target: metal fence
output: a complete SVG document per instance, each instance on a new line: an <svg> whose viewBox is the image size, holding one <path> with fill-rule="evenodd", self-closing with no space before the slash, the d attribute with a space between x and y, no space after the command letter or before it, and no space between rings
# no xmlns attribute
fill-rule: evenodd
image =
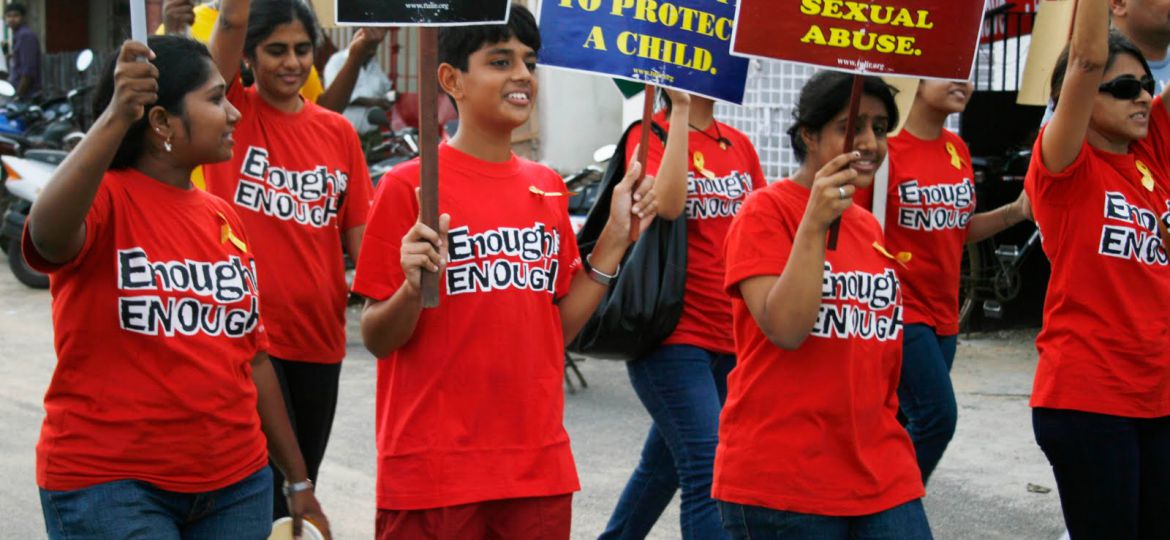
<svg viewBox="0 0 1170 540"><path fill-rule="evenodd" d="M995 10L989 11L984 19L983 39L977 55L974 75L975 89L983 91L1018 92L1031 40L1031 32L1037 14L1033 11L1025 12L1012 10L1013 4L1007 4Z"/></svg>

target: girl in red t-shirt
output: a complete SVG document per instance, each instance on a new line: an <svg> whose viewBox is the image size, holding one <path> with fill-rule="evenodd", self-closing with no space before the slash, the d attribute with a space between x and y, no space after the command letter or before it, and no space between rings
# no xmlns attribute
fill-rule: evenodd
<svg viewBox="0 0 1170 540"><path fill-rule="evenodd" d="M314 483L326 449L337 404L341 363L346 353L345 312L348 294L343 251L357 261L373 188L357 134L344 117L303 98L300 89L311 72L319 27L310 6L299 0L223 0L219 28L211 39L211 49L217 52L216 61L229 85L227 95L243 115L235 133L240 147L231 160L205 167L207 190L234 205L253 239L259 270L272 360L286 397L289 415ZM256 83L246 89L237 81L241 58L250 67ZM282 500L274 499L274 517L288 515ZM275 486L283 481L276 473Z"/></svg>
<svg viewBox="0 0 1170 540"><path fill-rule="evenodd" d="M1045 302L1044 325L1036 340L1039 357L1031 400L1035 437L1053 467L1067 526L1073 538L1170 538L1170 522L1164 514L1170 506L1170 310L1170 260L1167 256L1170 149L1170 118L1165 93L1154 98L1155 82L1138 48L1108 27L1109 1L1080 0L1071 42L1053 73L1054 118L1041 130L1025 182L1052 269Z"/></svg>
<svg viewBox="0 0 1170 540"><path fill-rule="evenodd" d="M716 504L710 495L720 411L726 395L726 377L735 364L730 298L722 288L724 242L730 223L749 194L768 185L751 141L736 129L715 119L713 100L672 91L666 92L667 112L658 118L669 130L666 144L652 136L647 159L647 172L655 177L661 218L685 220L687 228L687 266L682 315L672 334L646 356L626 364L632 385L653 420L638 463L600 539L645 537L677 491L681 491L681 529L683 539L716 539L724 536ZM636 142L641 132L640 126L632 129L627 137ZM637 145L628 143L629 160Z"/></svg>
<svg viewBox="0 0 1170 540"><path fill-rule="evenodd" d="M814 76L803 88L789 133L802 167L791 177L752 194L733 223L726 242L726 290L732 295L737 365L727 380L727 400L721 418L712 494L720 503L725 528L737 539L779 537L928 539L931 535L921 500L924 491L910 438L897 420L897 384L901 358L901 303L895 267L905 260L884 248L881 229L873 215L851 202L856 189L868 187L886 154L886 133L899 114L889 87L878 78L865 78L852 151L843 154L852 76L827 70ZM835 250L826 250L826 236L832 222L840 218L839 242Z"/></svg>
<svg viewBox="0 0 1170 540"><path fill-rule="evenodd" d="M37 476L49 537L127 538L145 533L156 539L204 536L261 539L270 534L272 487L268 455L293 483L286 493L298 530L304 516L327 528L286 414L279 385L264 350L268 343L260 317L255 263L240 219L228 203L192 187L189 176L197 165L230 159L239 112L225 99L225 83L204 46L185 37L150 37L149 46L128 41L105 72L97 93L100 115L83 141L64 161L32 209L23 240L23 254L34 267L52 274L53 311L58 363L45 397L46 415L37 449Z"/></svg>
<svg viewBox="0 0 1170 540"><path fill-rule="evenodd" d="M975 214L976 200L970 152L960 136L943 128L948 116L964 111L974 87L970 81L922 80L902 132L889 139L889 182L886 199L885 224L886 247L893 252L912 252L912 264L896 268L903 292L905 330L901 376L898 392L901 409L908 421L906 427L913 441L924 484L942 456L955 431L958 413L950 373L956 351L959 316L958 296L963 245L984 240L1029 217L1027 201L1023 191L1017 200L992 211Z"/></svg>

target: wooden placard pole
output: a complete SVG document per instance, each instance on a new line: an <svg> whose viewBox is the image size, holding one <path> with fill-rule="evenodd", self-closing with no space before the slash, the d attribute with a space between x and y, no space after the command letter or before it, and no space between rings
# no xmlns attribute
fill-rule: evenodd
<svg viewBox="0 0 1170 540"><path fill-rule="evenodd" d="M648 155L648 146L650 142L651 124L653 115L656 93L656 86L647 83L644 93L644 102L640 137L637 158L642 167L640 174L634 186L635 193L646 176L646 162ZM636 242L639 236L640 224L640 217L631 214L629 237L631 243Z"/></svg>
<svg viewBox="0 0 1170 540"><path fill-rule="evenodd" d="M853 147L856 124L863 90L864 77L860 75L854 75L853 78L849 109L846 126L846 132L843 153L847 153L853 151ZM827 249L831 251L836 250L840 229L840 217L831 224L828 237Z"/></svg>
<svg viewBox="0 0 1170 540"><path fill-rule="evenodd" d="M438 154L439 132L437 111L438 105L438 82L437 78L438 58L438 28L428 27L419 27L419 60L420 143L420 212L423 224L438 232L439 226L439 179ZM424 271L421 276L422 296L422 304L424 308L434 308L439 306L439 272Z"/></svg>

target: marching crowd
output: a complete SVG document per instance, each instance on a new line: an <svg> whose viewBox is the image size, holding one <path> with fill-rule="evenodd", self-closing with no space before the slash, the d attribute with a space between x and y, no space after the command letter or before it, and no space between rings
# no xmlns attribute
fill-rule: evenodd
<svg viewBox="0 0 1170 540"><path fill-rule="evenodd" d="M127 42L104 72L95 100L100 116L33 207L23 238L23 257L51 276L57 366L47 393L35 468L49 538L266 538L276 517L310 520L328 535L328 521L313 491L332 425L345 346L345 253L358 263L352 291L364 297L360 337L376 358L376 538L568 539L573 495L580 487L563 419L563 352L621 273L623 255L656 220L685 220L687 263L681 315L672 332L649 354L627 363L631 385L654 422L602 538L643 538L678 491L683 538L931 539L922 501L926 484L955 431L957 409L949 372L955 358L961 247L1028 219L1037 222L1051 267L1032 403L1035 438L1053 466L1071 538L1170 538L1170 258L1170 112L1150 67L1146 11L1169 10L1150 0L1079 0L1071 40L1052 77L1052 117L1040 131L1021 198L998 209L977 213L971 158L963 140L943 127L947 116L963 111L974 89L970 82L922 81L909 111L898 111L891 86L866 76L855 123L849 113L853 75L821 71L805 84L787 131L801 166L787 178L766 180L751 139L714 117L711 99L665 91L643 164L637 158L641 125L627 131L626 174L614 185L606 225L583 258L569 220L564 182L552 169L514 156L510 137L533 113L541 36L531 12L514 5L507 24L454 27L440 31L438 83L459 111L459 130L438 148L441 217L435 229L419 220L420 164L415 160L392 169L373 190L355 128L340 114L349 97L380 34L364 30L329 73L330 85L306 96L320 26L302 0L223 0L212 6L167 0L165 18L203 28L205 44L180 34ZM871 212L875 174L889 160L885 230ZM440 307L422 309L422 275L440 273Z"/></svg>

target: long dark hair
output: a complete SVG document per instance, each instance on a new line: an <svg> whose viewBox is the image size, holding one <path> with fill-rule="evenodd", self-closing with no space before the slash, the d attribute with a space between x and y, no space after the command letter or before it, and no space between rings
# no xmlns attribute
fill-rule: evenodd
<svg viewBox="0 0 1170 540"><path fill-rule="evenodd" d="M146 107L147 113L154 107L161 107L169 113L185 118L184 98L189 93L203 86L212 74L211 57L205 45L194 40L180 35L150 36L147 44L156 56L151 62L159 70L158 85L158 99L154 104ZM132 124L120 145L111 164L110 169L123 169L131 167L146 149L146 135L149 125L148 113L141 118ZM114 92L114 75L117 59L116 55L109 60L104 68L93 99L93 111L103 111L110 105Z"/></svg>
<svg viewBox="0 0 1170 540"><path fill-rule="evenodd" d="M256 48L275 31L278 26L296 21L300 21L314 46L317 46L321 33L319 24L311 8L303 0L254 0L251 4L244 48L245 56L255 58Z"/></svg>
<svg viewBox="0 0 1170 540"><path fill-rule="evenodd" d="M1108 70L1114 63L1118 55L1129 54L1140 62L1147 75L1152 76L1152 72L1144 56L1138 48L1124 36L1114 29L1110 29L1108 41L1108 58L1104 69ZM1052 75L1050 90L1050 96L1054 106L1059 99L1069 62L1070 48L1066 46L1059 57Z"/></svg>
<svg viewBox="0 0 1170 540"><path fill-rule="evenodd" d="M803 163L807 157L808 150L801 136L802 129L811 132L818 132L843 110L849 106L852 89L853 75L834 71L819 71L802 88L797 104L792 113L794 122L787 132L797 159ZM879 78L867 76L863 78L863 94L879 99L888 110L890 126L896 126L899 122L899 113L894 96L895 90Z"/></svg>

